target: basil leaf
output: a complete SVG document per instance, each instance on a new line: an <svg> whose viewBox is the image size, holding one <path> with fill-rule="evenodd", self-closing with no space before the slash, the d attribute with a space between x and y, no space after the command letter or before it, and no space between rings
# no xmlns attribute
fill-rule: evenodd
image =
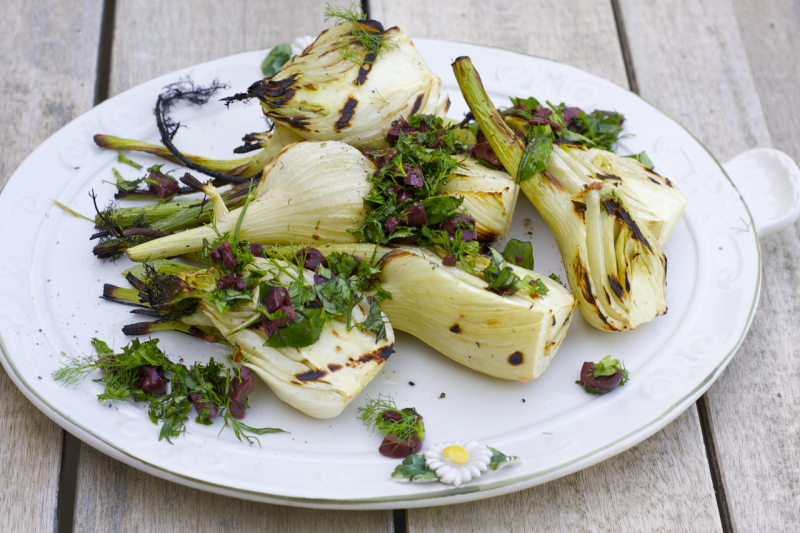
<svg viewBox="0 0 800 533"><path fill-rule="evenodd" d="M547 162L552 152L553 144L551 136L546 136L538 135L534 133L526 146L519 164L516 178L516 182L520 183L534 177L536 173L540 172L546 169Z"/></svg>
<svg viewBox="0 0 800 533"><path fill-rule="evenodd" d="M534 263L532 252L532 244L529 242L522 241L515 239L510 239L503 250L503 256L508 262L533 271Z"/></svg>
<svg viewBox="0 0 800 533"><path fill-rule="evenodd" d="M296 311L296 320L284 327L279 329L266 341L265 346L273 348L288 347L300 348L312 345L318 341L325 322L324 314L322 309L305 309L302 311Z"/></svg>
<svg viewBox="0 0 800 533"><path fill-rule="evenodd" d="M533 97L525 98L527 99L518 98L514 98L510 98L510 99L514 106L523 105L531 111L535 111L536 107L540 105L539 101Z"/></svg>
<svg viewBox="0 0 800 533"><path fill-rule="evenodd" d="M642 153L624 156L624 157L631 158L637 161L643 165L643 166L649 170L652 170L654 167L654 165L647 155L645 151L640 152Z"/></svg>
<svg viewBox="0 0 800 533"><path fill-rule="evenodd" d="M366 320L362 323L360 325L363 330L373 332L376 336L376 342L387 338L385 323L384 323L380 308L378 305L377 301L373 300L370 305L369 311Z"/></svg>
<svg viewBox="0 0 800 533"><path fill-rule="evenodd" d="M434 196L423 200L422 204L426 212L427 220L427 225L434 225L452 218L456 210L464 200L455 196L442 196Z"/></svg>
<svg viewBox="0 0 800 533"><path fill-rule="evenodd" d="M284 43L274 47L263 61L261 65L261 70L265 77L273 77L291 57L291 45Z"/></svg>
<svg viewBox="0 0 800 533"><path fill-rule="evenodd" d="M336 274L345 278L349 278L357 272L361 263L353 255L335 252L328 256L328 262L331 270Z"/></svg>

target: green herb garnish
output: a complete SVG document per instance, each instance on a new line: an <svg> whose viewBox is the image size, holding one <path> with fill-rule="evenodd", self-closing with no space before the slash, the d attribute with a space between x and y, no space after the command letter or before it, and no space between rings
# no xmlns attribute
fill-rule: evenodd
<svg viewBox="0 0 800 533"><path fill-rule="evenodd" d="M261 69L264 76L268 78L274 76L291 57L291 44L284 43L273 47L261 64Z"/></svg>
<svg viewBox="0 0 800 533"><path fill-rule="evenodd" d="M152 339L142 343L136 338L119 353L114 353L105 342L93 338L96 355L80 358L70 358L65 366L52 373L53 378L66 386L79 383L96 370L102 370L102 376L96 380L105 384L104 391L98 396L98 400L124 400L130 397L137 401L149 402L148 414L152 422L161 425L159 440L165 439L172 444L172 439L185 433L188 416L194 405L190 395L199 394L201 402L213 405L223 420L223 428L230 425L239 441L245 440L251 444L258 439L246 433L261 435L284 431L276 428L253 428L235 419L231 413L231 399L229 395L234 379L241 379L240 370L236 368L231 369L211 359L207 365L196 363L190 367L170 361L157 346L158 339ZM170 391L162 395L147 393L140 385L140 374L147 367L154 367L170 386ZM204 407L195 419L198 424L211 425L211 407Z"/></svg>
<svg viewBox="0 0 800 533"><path fill-rule="evenodd" d="M419 440L423 440L425 432L421 416L412 408L398 409L392 397L388 395L379 394L377 399L366 398L366 407L358 408L359 418L370 430L377 430L382 436L395 435L400 441L405 441L416 435ZM383 417L387 413L393 413L388 417Z"/></svg>

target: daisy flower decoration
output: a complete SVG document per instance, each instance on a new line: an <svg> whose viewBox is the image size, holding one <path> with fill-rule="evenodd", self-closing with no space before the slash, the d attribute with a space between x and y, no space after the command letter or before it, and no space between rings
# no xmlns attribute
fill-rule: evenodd
<svg viewBox="0 0 800 533"><path fill-rule="evenodd" d="M424 457L429 468L434 471L442 483L451 484L457 487L475 478L479 478L489 467L493 453L487 446L479 444L476 440L449 442L434 445L424 452Z"/></svg>

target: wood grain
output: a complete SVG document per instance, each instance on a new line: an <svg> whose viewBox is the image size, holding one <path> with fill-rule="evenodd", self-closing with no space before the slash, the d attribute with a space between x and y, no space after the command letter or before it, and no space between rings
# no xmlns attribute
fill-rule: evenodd
<svg viewBox="0 0 800 533"><path fill-rule="evenodd" d="M4 65L0 85L3 97L0 101L0 144L3 156L0 160L0 189L24 158L52 133L92 106L102 4L101 0L82 0L70 3L55 1L32 2L20 0L11 0L4 3L0 26L0 65ZM3 408L0 412L0 471L3 481L0 485L0 531L57 531L58 497L63 431L30 403L15 386L4 371L0 368L0 395L3 399Z"/></svg>
<svg viewBox="0 0 800 533"><path fill-rule="evenodd" d="M183 0L170 2L153 2L145 0L117 0L110 88L111 96L136 85L180 68L242 52L267 48L283 42L292 42L297 36L316 35L329 24L324 23L325 0L298 0L275 2L257 2L241 0L225 2Z"/></svg>
<svg viewBox="0 0 800 533"><path fill-rule="evenodd" d="M282 42L291 42L297 36L318 34L325 26L323 19L325 2L321 0L294 0L290 2L220 2L209 0L183 0L164 3L135 0L117 0L109 91L112 96L135 85L179 68L241 52L269 47ZM337 532L394 530L391 511L338 513L262 504L222 497L183 487L145 474L111 459L84 445L81 454L76 500L75 531L314 531Z"/></svg>
<svg viewBox="0 0 800 533"><path fill-rule="evenodd" d="M785 529L788 524L800 524L800 422L796 414L800 411L800 383L797 378L800 359L800 335L797 316L800 307L800 223L780 234L761 239L763 283L760 306L749 335L740 353L725 375L712 388L709 402L730 495L730 506L737 528L742 531L768 531ZM735 0L734 6L745 48L774 147L782 150L800 162L800 144L796 141L800 127L800 73L789 64L800 52L800 5L796 2L769 1L756 4Z"/></svg>
<svg viewBox="0 0 800 533"><path fill-rule="evenodd" d="M758 146L772 146L734 11L729 0L677 0L670 2L638 2L634 0L619 0L630 46L630 51L641 96L677 120L704 143L719 160L724 162L743 151Z"/></svg>
<svg viewBox="0 0 800 533"><path fill-rule="evenodd" d="M627 79L611 3L594 0L577 1L545 0L514 2L475 0L434 0L426 2L399 2L387 0L370 0L370 17L382 22L385 27L398 26L414 38L426 38L466 42L504 48L560 61L573 65L623 86L627 86Z"/></svg>
<svg viewBox="0 0 800 533"><path fill-rule="evenodd" d="M408 510L409 529L411 533L511 532L516 533L574 531L646 531L650 532L707 531L721 531L708 470L698 467L704 460L704 449L697 417L693 407L660 432L632 449L590 468L558 480L523 491L482 501L451 506Z"/></svg>
<svg viewBox="0 0 800 533"><path fill-rule="evenodd" d="M264 504L211 494L165 481L127 466L102 454L84 444L79 472L79 497L76 508L74 532L137 532L166 531L202 533L232 532L287 533L315 532L326 533L377 533L394 531L391 511L325 511Z"/></svg>
<svg viewBox="0 0 800 533"><path fill-rule="evenodd" d="M795 139L800 127L800 75L786 63L800 52L800 14L797 3L772 0L763 2L725 1L679 2L662 5L625 0L623 4L636 73L644 96L685 124L723 161L745 149L772 144L799 159L800 147ZM797 379L800 348L797 313L800 306L799 275L800 253L800 226L796 225L782 233L761 240L762 264L762 291L758 310L745 342L725 372L707 393L711 424L729 509L731 530L752 531L780 531L792 529L800 522L800 423L796 415L800 406L800 386ZM658 19L659 25L646 23Z"/></svg>
<svg viewBox="0 0 800 533"><path fill-rule="evenodd" d="M597 466L542 486L511 495L465 505L408 511L409 531L453 532L468 531L617 531L621 530L704 531L720 530L721 526L696 409L694 405L675 422L640 445ZM532 2L521 4L462 1L450 2L429 2L424 5L371 0L372 16L386 25L398 25L416 36L466 41L509 48L570 63L626 87L628 83L611 3L603 2Z"/></svg>

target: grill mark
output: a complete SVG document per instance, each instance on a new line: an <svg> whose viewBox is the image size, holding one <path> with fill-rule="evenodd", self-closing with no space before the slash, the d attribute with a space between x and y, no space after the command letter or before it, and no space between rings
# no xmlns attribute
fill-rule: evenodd
<svg viewBox="0 0 800 533"><path fill-rule="evenodd" d="M559 189L563 191L567 191L566 190L562 183L548 171L544 169L543 173L550 181L552 185Z"/></svg>
<svg viewBox="0 0 800 533"><path fill-rule="evenodd" d="M573 206L573 207L576 212L581 218L581 219L585 221L585 213L587 208L586 204L574 201L572 202Z"/></svg>
<svg viewBox="0 0 800 533"><path fill-rule="evenodd" d="M364 85L377 57L377 53L375 51L371 51L365 54L364 62L359 70L357 78L354 83L354 85L359 86Z"/></svg>
<svg viewBox="0 0 800 533"><path fill-rule="evenodd" d="M393 345L389 345L369 353L362 355L357 359L350 357L346 366L354 368L360 364L364 364L370 362L375 362L382 363L388 359L394 352Z"/></svg>
<svg viewBox="0 0 800 533"><path fill-rule="evenodd" d="M623 295L622 287L618 281L617 281L613 275L608 275L608 280L611 287L614 292L619 299L622 300L622 293ZM627 283L627 278L626 281Z"/></svg>
<svg viewBox="0 0 800 533"><path fill-rule="evenodd" d="M332 363L328 365L328 369L332 372L335 372L341 369L343 365L335 364Z"/></svg>
<svg viewBox="0 0 800 533"><path fill-rule="evenodd" d="M413 115L417 113L421 107L423 98L424 98L424 93L418 95L413 106L410 114Z"/></svg>
<svg viewBox="0 0 800 533"><path fill-rule="evenodd" d="M355 109L358 104L358 100L351 97L349 97L343 108L339 112L341 116L334 125L334 128L337 132L346 127L349 126L350 121L355 113Z"/></svg>
<svg viewBox="0 0 800 533"><path fill-rule="evenodd" d="M596 173L596 177L599 179L604 180L613 180L622 181L621 178L615 175L611 174L604 175L599 173Z"/></svg>
<svg viewBox="0 0 800 533"><path fill-rule="evenodd" d="M601 201L606 211L606 212L616 217L621 223L629 228L634 239L640 241L653 254L653 250L650 244L646 239L638 226L632 219L629 213L622 207L620 203L612 198L607 198Z"/></svg>
<svg viewBox="0 0 800 533"><path fill-rule="evenodd" d="M302 381L314 381L318 380L328 374L323 370L310 370L306 372L300 373L295 375L296 378Z"/></svg>

